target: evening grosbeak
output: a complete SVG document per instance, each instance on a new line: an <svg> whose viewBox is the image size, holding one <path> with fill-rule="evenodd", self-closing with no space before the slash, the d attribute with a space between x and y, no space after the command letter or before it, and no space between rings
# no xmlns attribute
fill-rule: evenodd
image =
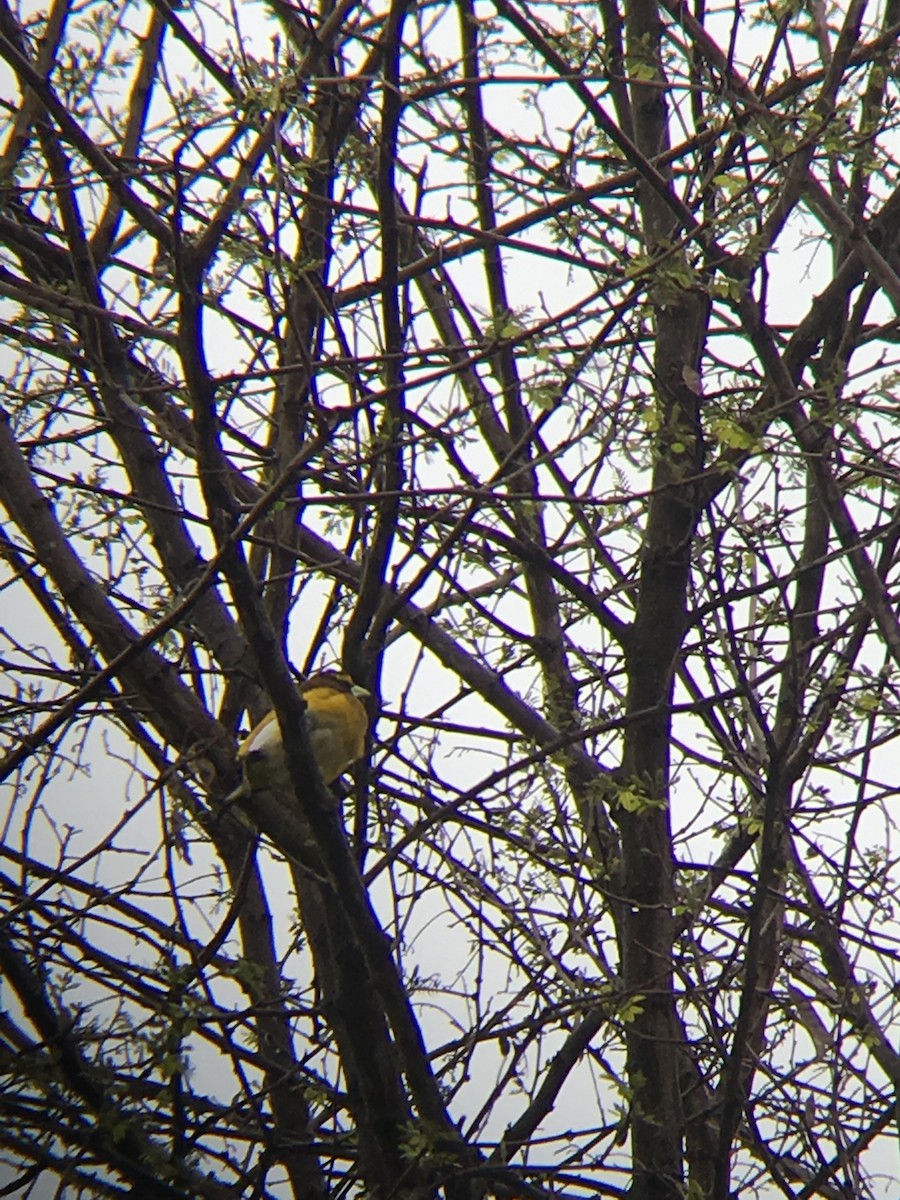
<svg viewBox="0 0 900 1200"><path fill-rule="evenodd" d="M298 690L306 704L305 719L314 758L326 784L330 784L348 767L363 755L369 717L361 699L370 694L366 689L354 684L349 676L341 672L327 671L312 676L300 685ZM263 790L289 792L292 786L276 714L270 711L250 732L238 750L246 786L251 791Z"/></svg>

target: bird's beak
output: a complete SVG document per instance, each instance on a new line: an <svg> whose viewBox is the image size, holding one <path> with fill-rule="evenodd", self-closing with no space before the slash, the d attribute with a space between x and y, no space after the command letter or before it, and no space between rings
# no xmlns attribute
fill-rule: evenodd
<svg viewBox="0 0 900 1200"><path fill-rule="evenodd" d="M359 685L353 684L350 690L352 695L360 699L371 696L371 692L367 689Z"/></svg>

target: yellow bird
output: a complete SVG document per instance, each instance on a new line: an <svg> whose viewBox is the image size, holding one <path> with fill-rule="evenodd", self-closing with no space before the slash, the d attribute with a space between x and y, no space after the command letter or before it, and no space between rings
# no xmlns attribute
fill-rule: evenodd
<svg viewBox="0 0 900 1200"><path fill-rule="evenodd" d="M313 755L324 780L328 785L364 754L369 715L361 700L371 694L364 688L355 684L346 673L327 671L312 676L297 688L307 705L305 717ZM292 786L283 749L281 733L275 712L269 712L250 732L239 748L238 756L242 763L246 783L251 790L289 791Z"/></svg>

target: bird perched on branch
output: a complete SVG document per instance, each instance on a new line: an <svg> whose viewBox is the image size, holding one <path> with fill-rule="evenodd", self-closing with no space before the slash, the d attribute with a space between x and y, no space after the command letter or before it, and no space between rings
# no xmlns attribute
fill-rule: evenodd
<svg viewBox="0 0 900 1200"><path fill-rule="evenodd" d="M307 707L305 717L313 755L324 780L328 785L363 755L369 716L361 700L370 694L365 688L355 684L347 674L328 670L312 676L300 685L298 690ZM250 732L237 751L244 772L245 786L251 790L290 791L291 782L276 713L270 711Z"/></svg>

